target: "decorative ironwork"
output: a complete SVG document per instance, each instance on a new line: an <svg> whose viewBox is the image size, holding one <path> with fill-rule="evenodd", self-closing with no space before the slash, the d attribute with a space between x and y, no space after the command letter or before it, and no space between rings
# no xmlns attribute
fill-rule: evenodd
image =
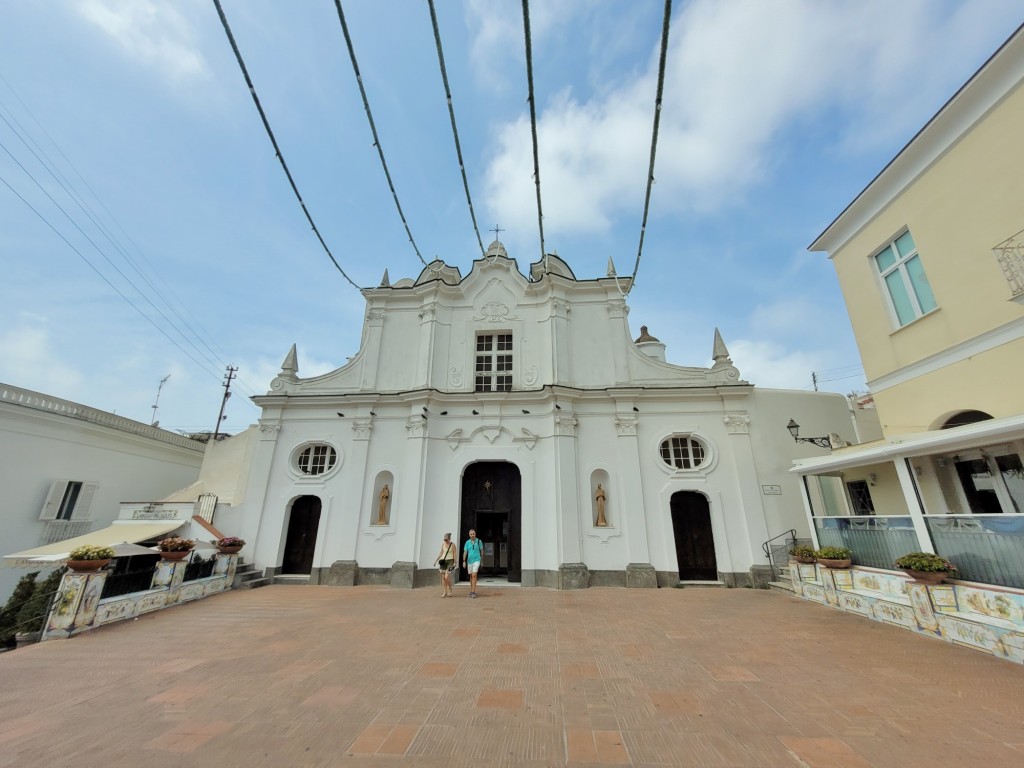
<svg viewBox="0 0 1024 768"><path fill-rule="evenodd" d="M1024 297L1024 229L992 248L992 249L1010 287L1013 300Z"/></svg>

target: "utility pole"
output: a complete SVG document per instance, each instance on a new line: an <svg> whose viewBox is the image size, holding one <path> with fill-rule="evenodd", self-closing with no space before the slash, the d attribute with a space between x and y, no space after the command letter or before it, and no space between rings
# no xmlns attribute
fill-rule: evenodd
<svg viewBox="0 0 1024 768"><path fill-rule="evenodd" d="M224 413L227 402L231 395L230 388L231 382L234 378L238 368L233 366L229 365L224 378L224 393L216 426L212 439L214 441L218 439L221 422L227 417Z"/></svg>
<svg viewBox="0 0 1024 768"><path fill-rule="evenodd" d="M814 389L814 391L818 392L818 377L817 373L812 371L811 374L812 382Z"/></svg>
<svg viewBox="0 0 1024 768"><path fill-rule="evenodd" d="M172 374L168 374L160 380L157 393L156 398L152 407L153 414L152 415L151 426L157 427L159 423L157 419L157 413L159 398L163 387Z"/></svg>

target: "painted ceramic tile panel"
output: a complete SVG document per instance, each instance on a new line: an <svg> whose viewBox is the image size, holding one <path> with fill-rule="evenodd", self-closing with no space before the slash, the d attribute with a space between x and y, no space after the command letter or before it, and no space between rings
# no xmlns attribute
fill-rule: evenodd
<svg viewBox="0 0 1024 768"><path fill-rule="evenodd" d="M815 564L800 564L798 566L801 580L806 581L813 582L817 581L817 574Z"/></svg>
<svg viewBox="0 0 1024 768"><path fill-rule="evenodd" d="M218 575L226 573L231 563L231 560L237 558L237 555L230 555L218 554L214 567L213 574Z"/></svg>
<svg viewBox="0 0 1024 768"><path fill-rule="evenodd" d="M803 588L804 596L811 600L824 604L826 600L823 588L820 585L811 583L804 583Z"/></svg>
<svg viewBox="0 0 1024 768"><path fill-rule="evenodd" d="M933 606L938 610L942 612L949 612L957 610L956 590L953 586L947 585L939 585L931 588L930 593Z"/></svg>
<svg viewBox="0 0 1024 768"><path fill-rule="evenodd" d="M853 585L854 589L882 592L883 586L880 579L877 574L854 570L852 574Z"/></svg>
<svg viewBox="0 0 1024 768"><path fill-rule="evenodd" d="M1024 618L1018 596L1011 593L998 592L965 587L957 587L960 609L963 612L977 613L986 616L1012 622L1019 625L1024 626Z"/></svg>
<svg viewBox="0 0 1024 768"><path fill-rule="evenodd" d="M1000 644L998 638L986 628L977 624L940 614L938 618L942 636L955 643L964 644L991 653L996 654Z"/></svg>
<svg viewBox="0 0 1024 768"><path fill-rule="evenodd" d="M122 599L118 600L112 600L101 603L96 613L94 624L100 625L119 620L123 620L131 617L135 611L135 601L131 599Z"/></svg>
<svg viewBox="0 0 1024 768"><path fill-rule="evenodd" d="M84 588L81 601L74 622L74 628L78 630L90 626L94 621L101 597L107 574L102 572L85 574L87 582Z"/></svg>
<svg viewBox="0 0 1024 768"><path fill-rule="evenodd" d="M1006 632L1000 639L1007 658L1018 663L1024 664L1024 634L1016 632Z"/></svg>
<svg viewBox="0 0 1024 768"><path fill-rule="evenodd" d="M225 590L227 586L227 582L226 578L212 578L204 582L204 596L214 594Z"/></svg>
<svg viewBox="0 0 1024 768"><path fill-rule="evenodd" d="M166 592L160 592L147 595L141 598L138 603L137 612L139 614L162 608L166 602Z"/></svg>
<svg viewBox="0 0 1024 768"><path fill-rule="evenodd" d="M69 572L62 577L61 586L48 619L46 633L54 632L61 633L71 628L85 584L85 574Z"/></svg>
<svg viewBox="0 0 1024 768"><path fill-rule="evenodd" d="M832 572L833 580L837 589L853 589L853 578L851 570L833 570Z"/></svg>
<svg viewBox="0 0 1024 768"><path fill-rule="evenodd" d="M171 588L179 586L183 583L187 563L185 560L172 563L173 571L170 583Z"/></svg>
<svg viewBox="0 0 1024 768"><path fill-rule="evenodd" d="M179 601L183 602L201 598L204 594L205 589L203 584L195 583L191 583L181 588L180 591Z"/></svg>
<svg viewBox="0 0 1024 768"><path fill-rule="evenodd" d="M173 576L175 563L165 560L160 560L157 564L156 572L152 583L153 587L166 587L170 585Z"/></svg>
<svg viewBox="0 0 1024 768"><path fill-rule="evenodd" d="M832 572L828 569L823 569L820 574L821 578L821 582L826 602L828 605L837 606L838 602L837 592L834 585Z"/></svg>
<svg viewBox="0 0 1024 768"><path fill-rule="evenodd" d="M870 600L859 595L846 592L840 592L838 598L840 607L846 610L869 618L873 618Z"/></svg>
<svg viewBox="0 0 1024 768"><path fill-rule="evenodd" d="M922 584L913 583L908 585L907 591L915 617L919 626L924 629L934 633L938 632L938 623L928 593L928 587Z"/></svg>
<svg viewBox="0 0 1024 768"><path fill-rule="evenodd" d="M873 603L873 609L875 617L880 621L897 624L908 628L917 629L917 623L912 609L908 606L904 606L881 600L878 600Z"/></svg>

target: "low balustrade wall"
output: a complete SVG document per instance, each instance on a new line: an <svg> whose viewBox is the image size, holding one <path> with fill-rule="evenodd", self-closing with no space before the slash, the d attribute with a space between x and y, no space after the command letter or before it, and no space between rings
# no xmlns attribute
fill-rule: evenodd
<svg viewBox="0 0 1024 768"><path fill-rule="evenodd" d="M940 585L928 585L914 581L904 573L858 566L847 569L829 569L816 564L791 563L789 567L794 592L799 597L878 621L898 626L917 633L974 649L1024 665L1024 590L956 580Z"/></svg>
<svg viewBox="0 0 1024 768"><path fill-rule="evenodd" d="M187 561L158 561L150 589L106 598L102 597L109 572L103 570L94 573L66 572L46 622L42 640L67 638L109 623L130 619L147 613L205 597L231 588L239 555L218 553L212 565L212 575L186 581L186 570L190 567Z"/></svg>

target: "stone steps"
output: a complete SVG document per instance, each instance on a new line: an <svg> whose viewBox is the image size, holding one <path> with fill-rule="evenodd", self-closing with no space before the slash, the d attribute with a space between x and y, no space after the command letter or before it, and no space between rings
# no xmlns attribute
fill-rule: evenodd
<svg viewBox="0 0 1024 768"><path fill-rule="evenodd" d="M271 584L271 579L263 577L261 573L257 571L252 564L244 563L240 561L236 567L235 576L232 585L232 589L253 589L265 586Z"/></svg>

